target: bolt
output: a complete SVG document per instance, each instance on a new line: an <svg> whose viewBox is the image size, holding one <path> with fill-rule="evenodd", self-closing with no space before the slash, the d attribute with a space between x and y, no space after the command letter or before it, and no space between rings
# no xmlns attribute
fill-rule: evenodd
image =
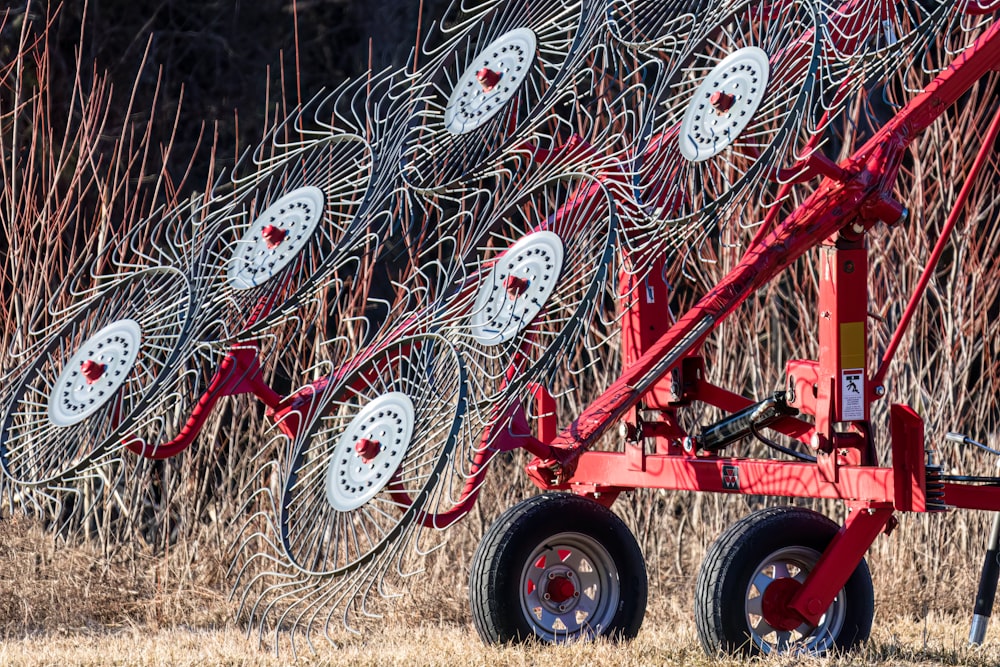
<svg viewBox="0 0 1000 667"><path fill-rule="evenodd" d="M874 392L876 396L880 397L885 395L886 391L885 387L883 385L879 385L874 388Z"/></svg>

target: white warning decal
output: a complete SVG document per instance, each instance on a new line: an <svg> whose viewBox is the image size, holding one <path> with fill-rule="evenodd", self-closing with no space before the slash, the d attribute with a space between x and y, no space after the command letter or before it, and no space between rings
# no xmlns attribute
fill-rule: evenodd
<svg viewBox="0 0 1000 667"><path fill-rule="evenodd" d="M859 421L865 419L865 390L864 386L865 378L864 369L844 369L842 373L841 392L840 421Z"/></svg>

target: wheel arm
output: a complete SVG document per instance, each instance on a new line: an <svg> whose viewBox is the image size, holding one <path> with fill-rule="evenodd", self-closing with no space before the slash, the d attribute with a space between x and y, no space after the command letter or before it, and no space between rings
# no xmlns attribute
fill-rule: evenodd
<svg viewBox="0 0 1000 667"><path fill-rule="evenodd" d="M787 609L815 627L818 623L838 593L844 586L877 536L889 525L894 513L890 505L882 507L855 509L845 524L836 535L802 585L788 600Z"/></svg>

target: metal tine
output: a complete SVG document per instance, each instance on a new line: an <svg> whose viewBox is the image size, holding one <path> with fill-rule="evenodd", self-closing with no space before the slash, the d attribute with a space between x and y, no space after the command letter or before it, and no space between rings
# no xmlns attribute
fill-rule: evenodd
<svg viewBox="0 0 1000 667"><path fill-rule="evenodd" d="M185 377L180 367L190 350L189 325L192 312L187 280L175 269L158 268L134 273L107 285L102 291L76 309L63 328L52 333L44 345L34 348L38 359L20 378L5 411L1 436L4 472L21 485L57 485L113 457L129 442L140 442L155 423ZM87 377L90 389L85 388L77 374Z"/></svg>
<svg viewBox="0 0 1000 667"><path fill-rule="evenodd" d="M800 36L779 40L778 60L783 50L791 56L786 71L807 71L802 61L807 54L796 55L803 39L819 47L818 55L812 45L810 60L816 68L816 75L802 76L799 90L795 78L788 78L790 103L770 104L766 98L755 112L757 117L725 151L704 161L704 168L668 158L649 188L639 188L648 201L652 195L669 202L672 196L683 204L696 183L713 196L675 221L686 225L701 221L703 230L715 230L695 237L698 261L709 261L718 254L716 247L744 247L774 223L797 182L833 173L834 169L822 167L826 155L849 152L852 139L867 137L864 127L850 126L843 112L848 103L871 90L880 96L893 86L879 80L907 61L920 62L913 54L934 49L928 47L928 35L956 33L945 28L949 24L981 24L950 3L924 2L921 11L912 10L918 3L893 6L902 24L920 17L892 49L872 38L886 26L871 24L874 14L851 14L856 3L825 2L819 6L820 28L811 27L810 21L779 20L786 33L790 26L801 25ZM762 44L767 42L768 23L757 27L756 40ZM972 40L959 30L959 51ZM871 117L863 125L876 128L882 121ZM722 175L728 170L743 175L735 180ZM744 17L744 22L752 28L757 18ZM697 269L684 270L686 276L698 274ZM657 186L658 182L669 184L666 192ZM779 70L776 63L771 63L771 72Z"/></svg>
<svg viewBox="0 0 1000 667"><path fill-rule="evenodd" d="M848 154L852 146L864 141L908 99L915 95L957 55L967 48L989 20L990 2L927 0L914 0L886 5L864 0L849 2L823 0L824 28L823 54L820 63L823 94L817 98L822 103L824 113L811 119L808 131L816 134L825 133L825 153ZM847 105L858 107L859 113L853 115Z"/></svg>
<svg viewBox="0 0 1000 667"><path fill-rule="evenodd" d="M321 93L295 119L296 131L307 136L321 136L325 133L335 132L341 127L351 127L372 146L373 159L377 166L375 170L379 177L393 176L396 170L389 165L395 165L405 129L392 112L392 104L387 102L406 79L405 73L398 68L388 68L379 72L370 72L353 82L349 88L340 87L330 92ZM308 122L306 116L312 116Z"/></svg>
<svg viewBox="0 0 1000 667"><path fill-rule="evenodd" d="M932 50L942 36L948 35L952 45L944 48L949 60L970 44L970 37L989 20L988 15L997 8L996 0L960 0L956 2L941 0L907 0L888 5L870 0L841 1L837 0L822 0L826 34L825 45L828 60L847 64L852 74L860 76L862 82L884 78L923 60L922 54ZM924 74L936 74L947 61L939 60L937 64L925 70Z"/></svg>
<svg viewBox="0 0 1000 667"><path fill-rule="evenodd" d="M150 462L123 451L121 447L111 447L95 454L87 464L48 483L36 487L20 486L21 506L26 506L26 499L31 497L42 498L44 502L33 501L39 509L35 513L52 525L56 532L66 538L93 540L109 551L126 548L139 542L155 547L162 546L162 538L158 537L162 523L150 509L157 495L149 484ZM156 442L165 439L166 420L153 409L146 420L134 425L135 438L141 437L146 441ZM174 398L181 399L175 395L165 397L161 403L174 404Z"/></svg>
<svg viewBox="0 0 1000 667"><path fill-rule="evenodd" d="M318 290L361 247L370 243L370 234L380 235L381 208L392 187L391 179L381 178L382 184L375 183L376 167L373 145L366 137L378 139L382 128L350 124L356 119L342 109L325 119L325 124L313 123L310 118L354 103L367 86L363 78L320 94L273 126L254 150L247 150L232 171L221 179L191 215L192 254L191 273L202 308L198 308L206 340L228 340L247 332L259 332L279 323L297 307L297 298L310 299L306 292ZM274 237L258 238L267 226L258 216L275 213ZM249 272L240 283L237 263ZM253 260L258 246L263 255ZM254 313L251 323L246 321L247 313Z"/></svg>
<svg viewBox="0 0 1000 667"><path fill-rule="evenodd" d="M334 97L357 93L358 82L348 80L330 92L322 93L282 118L276 119L257 144L244 151L231 171L220 173L204 195L195 194L177 206L158 209L132 229L122 241L117 252L119 266L127 270L150 265L172 265L194 274L199 273L201 257L198 251L214 231L220 209L255 189L268 172L287 163L292 157L307 151L317 142L337 137L361 136L357 130L362 127L343 122L337 125L329 123L321 127L310 127L304 119L325 100Z"/></svg>
<svg viewBox="0 0 1000 667"><path fill-rule="evenodd" d="M199 294L204 296L202 313L206 340L224 341L253 337L277 325L344 271L357 257L379 243L392 221L386 206L392 195L388 188L373 188L371 154L367 143L357 138L321 140L288 158L259 179L256 187L221 209L209 241L203 244L202 269L197 279ZM280 238L269 238L268 233L275 232Z"/></svg>
<svg viewBox="0 0 1000 667"><path fill-rule="evenodd" d="M339 629L358 632L371 622L382 618L386 603L398 599L407 580L420 572L407 564L413 557L411 546L419 535L429 534L419 522L410 523L398 536L392 548L385 550L347 577L325 577L303 574L288 563L270 557L257 573L253 585L246 588L247 597L241 601L239 617L255 629L260 643L266 644L265 636L273 631L273 647L276 653L281 650L283 632L287 634L291 652L294 657L303 649L314 653L318 650L315 640L321 637L332 643L337 642L332 632Z"/></svg>
<svg viewBox="0 0 1000 667"><path fill-rule="evenodd" d="M358 558L356 567L338 568L326 574L303 569L300 550L309 545L295 541L294 535L283 528L282 508L298 500L279 501L272 485L258 490L250 488L250 503L241 514L246 515L249 509L257 508L253 514L264 525L251 528L252 533L240 541L242 546L233 566L239 565L240 616L257 627L262 642L269 624L289 629L294 652L301 634L310 646L318 617L336 614L339 607L354 604L360 591L370 592L380 573L389 570L419 525L420 508L425 501L423 491L410 498L413 504L403 515L398 529L387 533L383 544L369 555L335 555L336 560ZM382 352L357 355L337 372L347 392L331 385L304 417L303 438L269 447L286 453L267 465L271 469L270 478L283 480L286 494L297 486L289 486L290 467L300 466L312 457L302 449L322 446L322 440L330 437L317 430L320 420L333 418L343 420L351 416L351 407L343 418L332 408L340 403L337 395L343 395L349 400L359 379L372 388L359 387L368 399L378 400L386 389L402 389L412 395L419 415L426 419L440 410L428 414L421 407L425 401L453 400L450 391L429 393L425 381L413 385L413 379L434 378L433 382L458 382L461 388L464 375L442 374L451 364L442 365L433 346L445 344L443 339L423 338L401 338L389 334L373 346ZM412 444L405 458L430 456L439 470L450 445L440 442L441 436L423 436L419 421L415 425L414 437L430 446ZM361 508L339 511L355 515L356 521L373 521L374 517ZM414 353L420 358L410 370L406 370ZM457 432L452 425L452 435L444 439L452 442ZM314 432L322 439L311 443ZM343 359L352 357L331 354L333 358ZM390 496L401 491L385 490ZM375 496L365 504L378 502ZM337 429L330 434L337 438ZM418 349L417 343L428 347ZM335 512L328 506L326 513Z"/></svg>
<svg viewBox="0 0 1000 667"><path fill-rule="evenodd" d="M408 67L409 79L394 101L398 116L412 118L402 156L403 177L413 189L437 192L460 181L490 171L507 150L530 141L552 146L559 141L541 128L556 105L573 106L561 81L580 66L578 55L589 46L601 23L595 2L549 2L540 7L536 4L492 2L474 6L454 4L452 11L467 12L448 33L434 36L442 44L420 54L420 67Z"/></svg>
<svg viewBox="0 0 1000 667"><path fill-rule="evenodd" d="M614 236L605 229L614 219L614 206L604 188L590 174L575 174L563 163L549 173L542 168L514 180L515 187L502 191L521 195L501 195L498 202L490 202L480 211L461 206L451 219L461 222L441 224L438 228L463 230L467 234L440 234L442 246L429 245L422 256L417 257L410 282L401 283L399 289L409 298L400 300L408 306L388 320L400 323L385 330L436 331L458 344L470 369L470 403L458 450L450 457L448 471L435 487L433 526L442 527L455 521L469 508L455 508L476 493L483 480L482 473L492 455L496 434L507 429L508 411L521 401L521 389L530 380L546 382L562 362L556 360L573 348L597 306L597 294L607 287L606 268L610 263ZM554 299L562 315L546 318L556 342L530 342L525 339L546 334L546 326L538 325L499 352L492 352L469 335L469 319L475 312L474 299L476 283L489 269L480 253L484 251L498 253L497 243L503 248L540 226L576 235L565 243L566 248L588 247L587 232L594 234L603 253L583 260L571 253L573 265L593 271L594 278L580 281L585 288L582 294L567 290L567 303ZM578 220L567 214L555 223L552 214L581 190L599 204L584 205ZM533 365L509 376L517 352L526 353ZM428 305L423 312L413 310L412 304L417 293ZM552 192L534 205L529 201L532 195L549 188ZM525 218L512 226L506 218L513 214ZM465 220L476 220L477 228L466 230ZM433 202L424 204L429 216L434 216ZM439 522L438 514L449 514ZM415 202L427 201L415 195Z"/></svg>
<svg viewBox="0 0 1000 667"><path fill-rule="evenodd" d="M983 31L995 21L995 13L1000 6L995 0L960 0L955 3L945 5L944 9L936 12L937 21L915 48L911 57L885 75L887 89L895 94L900 102L920 92L934 77L951 64L952 60L970 46Z"/></svg>
<svg viewBox="0 0 1000 667"><path fill-rule="evenodd" d="M412 206L422 210L413 217L436 222L430 226L441 231L412 263L418 267L399 289L412 292L419 290L426 300L426 310L415 317L412 310L403 309L395 318L400 326L408 325L442 333L456 344L472 370L474 403L490 411L494 402L519 391L520 381L506 381L516 357L527 352L526 366L540 362L539 354L558 354L560 330L575 318L587 320L585 295L592 281L603 282L614 241L616 215L611 195L592 175L572 172L572 161L556 160L512 178L509 188L492 189L485 180L463 197L447 205L414 195ZM541 304L542 313L534 323L512 324L509 334L490 340L487 334L476 335L473 320L481 319L480 328L488 325L487 305L477 304L481 292L504 291L505 287L486 283L494 278L492 265L511 246L539 231L566 237L556 242L560 249L534 248L532 252L565 251L567 265L562 268L563 277L572 276L569 283L551 285L555 293L547 297L555 311L549 314ZM526 344L526 339L534 337L546 341Z"/></svg>
<svg viewBox="0 0 1000 667"><path fill-rule="evenodd" d="M701 24L706 11L713 4L706 0L669 0L665 2L652 0L609 0L607 14L608 29L615 40L632 49L664 51L670 53L676 53L688 38Z"/></svg>
<svg viewBox="0 0 1000 667"><path fill-rule="evenodd" d="M743 217L748 191L765 210L780 204L788 194L769 181L819 148L802 130L815 115L821 93L817 74L821 37L821 19L811 3L784 3L765 5L752 0L712 6L688 37L680 54L671 51L668 62L654 60L647 64L653 101L643 106L646 123L635 143L633 169L637 176L637 227L647 229L655 220L667 235L700 242L730 226L756 227L761 221Z"/></svg>

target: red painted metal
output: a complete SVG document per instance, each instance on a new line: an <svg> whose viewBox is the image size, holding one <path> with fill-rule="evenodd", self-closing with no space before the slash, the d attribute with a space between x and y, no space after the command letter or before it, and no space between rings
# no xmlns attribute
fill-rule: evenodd
<svg viewBox="0 0 1000 667"><path fill-rule="evenodd" d="M912 408L902 405L892 405L890 409L890 423L894 477L895 508L899 510L921 512L926 511L926 478L924 432L923 421Z"/></svg>
<svg viewBox="0 0 1000 667"><path fill-rule="evenodd" d="M824 552L802 586L793 596L788 605L788 609L798 613L802 619L815 626L848 580L875 539L888 525L893 513L892 507L855 508L844 525Z"/></svg>
<svg viewBox="0 0 1000 667"><path fill-rule="evenodd" d="M643 471L627 467L624 452L587 451L579 457L575 475L572 480L551 488L570 491L580 484L597 491L619 491L638 488L647 488L810 498L821 498L892 503L894 499L894 469L890 467L858 466L840 466L836 480L829 480L818 466L812 463L765 459L724 458L669 454L649 454L645 455Z"/></svg>
<svg viewBox="0 0 1000 667"><path fill-rule="evenodd" d="M867 366L866 362L867 336L868 289L867 254L862 238L847 240L841 239L823 244L820 248L820 285L818 323L819 336L818 387L816 418L817 438L826 443L833 443L835 423L854 421L867 421L869 415L867 395ZM817 447L827 452L830 446Z"/></svg>
<svg viewBox="0 0 1000 667"><path fill-rule="evenodd" d="M942 73L840 167L851 176L843 181L827 177L806 201L748 251L737 266L637 360L613 384L560 433L553 445L556 450L552 459L533 461L528 473L541 488L551 488L571 479L579 457L606 429L640 401L645 391L700 345L716 324L730 314L749 296L817 244L844 230L856 237L885 217L887 223L897 223L899 208L889 193L906 146L1000 60L1000 24L995 24L955 61L955 65ZM821 392L836 401L837 389L823 386ZM832 413L823 410L824 401L820 399L817 412Z"/></svg>
<svg viewBox="0 0 1000 667"><path fill-rule="evenodd" d="M489 92L498 84L501 78L501 73L497 71L491 70L486 67L484 67L475 74L477 79L481 85L484 92Z"/></svg>
<svg viewBox="0 0 1000 667"><path fill-rule="evenodd" d="M716 112L721 113L726 113L731 108L735 101L734 96L720 91L714 91L709 98L709 103Z"/></svg>
<svg viewBox="0 0 1000 667"><path fill-rule="evenodd" d="M795 579L789 577L775 580L768 585L763 594L761 602L761 607L764 619L772 627L779 630L788 631L794 630L803 624L803 619L799 614L789 607L790 600L802 589L802 583Z"/></svg>
<svg viewBox="0 0 1000 667"><path fill-rule="evenodd" d="M262 236L264 239L268 248L273 249L282 243L287 235L287 230L279 228L273 225L266 225L262 230Z"/></svg>
<svg viewBox="0 0 1000 667"><path fill-rule="evenodd" d="M282 397L269 386L262 377L258 355L258 348L254 345L247 345L230 351L221 362L212 379L207 390L199 399L178 435L167 443L145 443L130 438L126 443L126 447L134 453L150 459L163 459L172 457L187 449L194 442L218 401L224 396L251 393L256 396L270 408L275 409L281 405Z"/></svg>
<svg viewBox="0 0 1000 667"><path fill-rule="evenodd" d="M361 438L355 445L355 452L361 457L363 464L368 464L378 455L381 450L381 445L378 441L365 438Z"/></svg>
<svg viewBox="0 0 1000 667"><path fill-rule="evenodd" d="M622 313L621 340L623 366L627 366L637 361L652 344L668 331L675 321L669 305L670 288L665 278L665 258L661 256L652 258L634 257L629 253L624 253L623 266L619 274L619 307ZM643 398L644 406L650 408L668 408L676 399L672 390L670 378L665 378L648 389Z"/></svg>
<svg viewBox="0 0 1000 667"><path fill-rule="evenodd" d="M943 482L944 502L949 508L956 508L995 511L1000 511L1000 486L993 486L963 483Z"/></svg>
<svg viewBox="0 0 1000 667"><path fill-rule="evenodd" d="M88 385L97 382L103 375L106 370L106 365L95 361L91 359L86 359L81 365L80 371Z"/></svg>
<svg viewBox="0 0 1000 667"><path fill-rule="evenodd" d="M543 443L551 442L555 438L558 429L556 401L546 386L536 383L530 383L527 388L534 400L534 412L537 440Z"/></svg>
<svg viewBox="0 0 1000 667"><path fill-rule="evenodd" d="M541 488L571 490L609 504L624 489L651 488L844 500L853 511L804 583L776 581L763 601L767 621L777 628L795 628L802 622L817 623L879 533L893 524L893 510L927 512L927 470L924 459L923 422L911 408L895 405L890 409L893 467L879 467L863 456L872 445L864 428L889 365L975 179L1000 130L998 114L888 349L872 379L867 378L867 253L863 234L881 221L892 226L905 218L905 208L892 197L893 182L908 144L1000 61L1000 22L992 27L853 155L837 165L808 144L801 163L776 173L781 193L809 178L824 178L807 200L781 220L775 206L739 264L677 321L669 312L670 288L663 279L665 258L625 256L620 283L624 372L570 424L557 431L555 400L544 387L530 386L538 427L534 436L519 400L496 408L478 446L459 499L452 509L422 518L426 525L443 529L466 514L476 500L492 455L520 447L535 456L526 471ZM752 405L752 400L706 381L699 348L715 327L764 285L813 248L819 248L820 295L816 316L820 347L817 360L793 360L787 365L788 387L795 394L791 404L815 422L788 416L768 427L815 447L817 463L704 456L682 450L684 431L676 417L678 407L696 400L732 413ZM127 445L135 452L154 459L172 456L190 446L219 397L250 392L261 399L281 429L293 438L318 396L349 369L283 398L264 382L255 344L228 353L179 436L162 446ZM848 54L870 38L878 25L862 12L843 11L827 26L837 48ZM1000 487L944 482L944 502L957 508L1000 509ZM572 193L555 218L590 204L606 188L634 186L629 177L614 167ZM526 146L537 161L592 154L594 150L576 135L552 151ZM626 419L626 443L621 452L593 452L588 448L617 421ZM571 580L559 575L546 584L546 595L560 603L576 592ZM675 138L675 128L649 141L648 162L664 159L657 148ZM678 205L684 189L656 188L666 211ZM485 92L498 84L501 74L483 67L476 75ZM366 462L378 453L378 442L359 441L356 450ZM272 249L284 239L285 231L268 225L262 233ZM504 285L512 299L524 292L526 281L510 278ZM271 310L276 294L259 303L247 326ZM718 92L710 102L722 114L732 106L732 100ZM891 21L896 4L877 0L879 16ZM525 357L519 354L506 373L510 382L520 373ZM402 503L410 500L395 484L387 488ZM850 0L846 8L871 7L871 0ZM655 453L647 453L645 439L656 440ZM96 369L80 369L89 382ZM972 13L986 8L973 2ZM474 279L462 291L474 290ZM418 315L400 328L411 327ZM544 556L535 567L545 568Z"/></svg>
<svg viewBox="0 0 1000 667"><path fill-rule="evenodd" d="M505 281L504 286L509 298L514 299L523 294L529 285L529 280L524 278L512 275L509 275Z"/></svg>

